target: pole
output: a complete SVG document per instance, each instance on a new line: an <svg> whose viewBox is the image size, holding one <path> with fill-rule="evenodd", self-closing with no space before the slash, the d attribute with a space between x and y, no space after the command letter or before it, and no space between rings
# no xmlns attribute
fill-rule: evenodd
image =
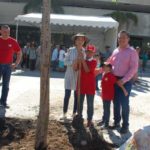
<svg viewBox="0 0 150 150"><path fill-rule="evenodd" d="M18 29L19 23L17 21L16 26L16 39L18 42Z"/></svg>

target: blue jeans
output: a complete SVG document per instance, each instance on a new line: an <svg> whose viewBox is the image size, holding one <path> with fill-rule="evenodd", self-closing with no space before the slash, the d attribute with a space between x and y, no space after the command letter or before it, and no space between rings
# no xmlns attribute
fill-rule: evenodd
<svg viewBox="0 0 150 150"><path fill-rule="evenodd" d="M2 105L6 105L7 101L8 92L9 90L9 86L11 74L11 68L10 64L0 64L0 72L2 79L2 89L0 102Z"/></svg>
<svg viewBox="0 0 150 150"><path fill-rule="evenodd" d="M87 101L87 120L90 121L92 120L94 111L93 109L94 105L93 107L94 99L94 95L92 95L86 94ZM85 94L81 94L80 97L80 106L79 115L83 116L82 115L83 110L83 106L85 95Z"/></svg>
<svg viewBox="0 0 150 150"><path fill-rule="evenodd" d="M65 89L65 93L64 102L63 109L63 113L67 113L68 109L69 100L71 95L71 90L69 89ZM76 113L77 111L77 95L75 90L74 93L74 104L73 113Z"/></svg>
<svg viewBox="0 0 150 150"><path fill-rule="evenodd" d="M122 117L123 123L122 122L122 127L128 128L129 124L129 110L130 112L129 103L129 96L131 92L132 84L132 83L133 82L129 81L125 83L124 86L128 93L128 96L125 96L121 88L117 85L115 85L115 90L114 105L114 122L115 124L119 124L121 120L121 116ZM121 112L121 108L122 110L122 115Z"/></svg>
<svg viewBox="0 0 150 150"><path fill-rule="evenodd" d="M103 119L102 119L105 124L108 125L109 124L110 114L110 107L111 101L109 100L110 101L107 100L103 100Z"/></svg>

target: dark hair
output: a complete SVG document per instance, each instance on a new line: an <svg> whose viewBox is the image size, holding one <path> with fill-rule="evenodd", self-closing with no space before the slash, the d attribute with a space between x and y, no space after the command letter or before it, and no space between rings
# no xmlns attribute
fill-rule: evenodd
<svg viewBox="0 0 150 150"><path fill-rule="evenodd" d="M76 36L74 39L74 46L76 41L80 36ZM86 39L83 45L83 47L86 47L87 43Z"/></svg>
<svg viewBox="0 0 150 150"><path fill-rule="evenodd" d="M124 30L120 31L118 34L118 38L120 35L121 34L125 34L129 37L127 38L130 38L130 36L128 32Z"/></svg>
<svg viewBox="0 0 150 150"><path fill-rule="evenodd" d="M106 67L105 66L110 68L111 69L112 69L112 65L110 64L102 64L102 67Z"/></svg>
<svg viewBox="0 0 150 150"><path fill-rule="evenodd" d="M1 28L2 30L2 28L9 29L11 28L7 25L2 25Z"/></svg>

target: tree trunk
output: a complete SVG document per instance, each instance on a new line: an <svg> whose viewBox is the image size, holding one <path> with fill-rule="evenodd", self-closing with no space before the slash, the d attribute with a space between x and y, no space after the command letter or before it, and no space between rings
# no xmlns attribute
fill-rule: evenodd
<svg viewBox="0 0 150 150"><path fill-rule="evenodd" d="M49 77L50 59L50 49L51 45L50 26L50 8L51 0L43 0L43 9L42 18L41 37L41 69L40 88L40 103L39 114L37 124L36 134L35 145L35 149L38 150L42 150L47 149L47 135L48 131L49 113Z"/></svg>

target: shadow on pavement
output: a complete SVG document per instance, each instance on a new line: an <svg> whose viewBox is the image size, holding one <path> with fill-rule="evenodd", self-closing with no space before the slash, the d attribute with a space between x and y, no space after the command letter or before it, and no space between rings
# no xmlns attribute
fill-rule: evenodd
<svg viewBox="0 0 150 150"><path fill-rule="evenodd" d="M36 70L32 71L28 70L17 70L13 72L12 71L12 76L20 76L35 77L40 77L40 71ZM50 77L53 78L64 78L64 74L66 73L62 72L58 72L50 71Z"/></svg>
<svg viewBox="0 0 150 150"><path fill-rule="evenodd" d="M142 93L146 93L150 92L150 82L144 79L139 79L137 83L136 81L133 85L131 93L131 96L134 97L138 94L134 92L136 91Z"/></svg>
<svg viewBox="0 0 150 150"><path fill-rule="evenodd" d="M115 143L116 147L119 147L129 139L132 135L133 134L129 131L128 133L124 134L117 135L114 131L115 130L108 130L108 134L110 139L112 142L113 143ZM118 132L119 132L119 130L115 131Z"/></svg>

